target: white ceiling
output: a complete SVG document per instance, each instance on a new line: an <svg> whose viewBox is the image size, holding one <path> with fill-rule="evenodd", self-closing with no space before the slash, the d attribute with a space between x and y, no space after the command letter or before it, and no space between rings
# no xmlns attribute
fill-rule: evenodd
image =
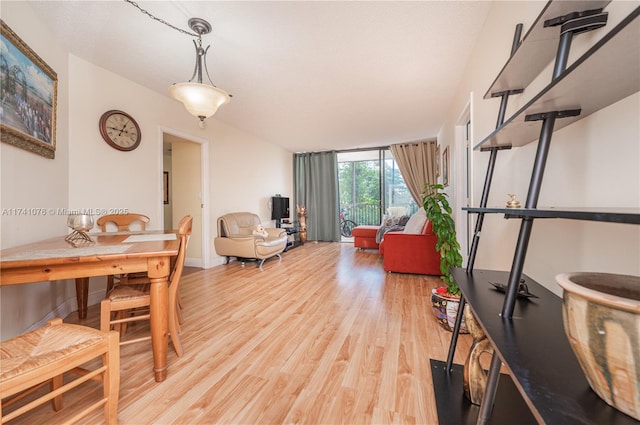
<svg viewBox="0 0 640 425"><path fill-rule="evenodd" d="M203 45L211 44L207 62L213 83L233 95L231 103L221 107L215 118L293 151L310 151L379 146L434 137L442 124L478 34L491 7L489 1L377 1L296 1L290 2L254 1L138 1L138 5L153 15L187 31L189 17L200 17L212 23L213 31L203 37ZM188 80L193 71L196 56L192 38L150 18L125 1L29 1L39 18L73 54L167 96L167 86Z"/></svg>

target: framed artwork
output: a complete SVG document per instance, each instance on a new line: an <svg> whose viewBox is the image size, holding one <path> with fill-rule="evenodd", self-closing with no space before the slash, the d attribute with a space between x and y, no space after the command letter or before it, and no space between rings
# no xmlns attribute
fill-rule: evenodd
<svg viewBox="0 0 640 425"><path fill-rule="evenodd" d="M164 204L169 204L169 172L164 170L163 175L163 200Z"/></svg>
<svg viewBox="0 0 640 425"><path fill-rule="evenodd" d="M56 146L56 120L57 74L22 40L11 29L4 21L0 21L1 25L0 48L0 138L2 142L15 146L48 158L54 158Z"/></svg>
<svg viewBox="0 0 640 425"><path fill-rule="evenodd" d="M441 169L440 150L440 144L436 145L435 159L436 161L436 177L439 177L441 174Z"/></svg>
<svg viewBox="0 0 640 425"><path fill-rule="evenodd" d="M442 156L442 168L443 186L446 186L445 187L449 185L449 175L450 171L449 166L449 146L447 146L444 150Z"/></svg>

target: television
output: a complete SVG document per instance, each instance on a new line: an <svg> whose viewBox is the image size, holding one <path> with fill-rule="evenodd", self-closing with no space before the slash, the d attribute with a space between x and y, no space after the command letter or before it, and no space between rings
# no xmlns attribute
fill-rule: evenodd
<svg viewBox="0 0 640 425"><path fill-rule="evenodd" d="M290 217L289 204L289 198L287 197L275 196L271 198L272 208L271 219L278 220L287 219Z"/></svg>

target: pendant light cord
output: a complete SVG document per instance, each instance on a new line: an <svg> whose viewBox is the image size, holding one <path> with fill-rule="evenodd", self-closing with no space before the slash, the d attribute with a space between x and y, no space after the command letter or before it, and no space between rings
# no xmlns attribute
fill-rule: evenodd
<svg viewBox="0 0 640 425"><path fill-rule="evenodd" d="M135 7L141 12L145 14L154 20L163 24L177 31L187 35L201 39L200 34L190 32L183 29L177 27L169 23L164 20L153 15L151 13L144 9L135 2L131 0L124 0L125 2L130 4Z"/></svg>

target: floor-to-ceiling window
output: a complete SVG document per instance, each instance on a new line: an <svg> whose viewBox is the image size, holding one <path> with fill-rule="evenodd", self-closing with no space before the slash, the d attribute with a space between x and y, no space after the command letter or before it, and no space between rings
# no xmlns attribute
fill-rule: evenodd
<svg viewBox="0 0 640 425"><path fill-rule="evenodd" d="M418 206L413 199L409 191L393 156L389 148L381 151L384 163L382 170L383 174L383 200L384 210L387 214L396 215L411 215L417 211Z"/></svg>
<svg viewBox="0 0 640 425"><path fill-rule="evenodd" d="M415 212L418 207L412 198L398 169L392 154L388 148L380 148L378 149L362 150L343 152L338 152L338 166L341 219L354 221L357 225L380 225L382 215L389 213L389 207L394 207L393 212L401 211L409 215Z"/></svg>

